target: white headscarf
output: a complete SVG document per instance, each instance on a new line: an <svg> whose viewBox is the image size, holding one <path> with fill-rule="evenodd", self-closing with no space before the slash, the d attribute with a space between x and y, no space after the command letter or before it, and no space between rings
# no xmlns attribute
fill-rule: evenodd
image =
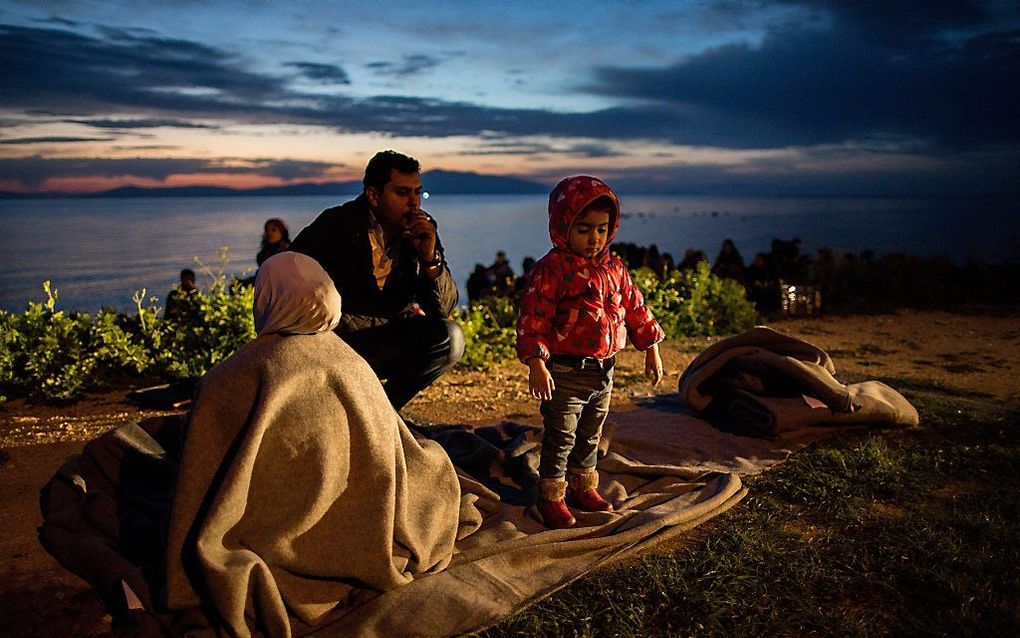
<svg viewBox="0 0 1020 638"><path fill-rule="evenodd" d="M253 310L256 333L260 335L276 333L289 334L312 334L334 329L340 321L341 298L331 279L315 259L303 254L287 251L270 257L259 268L255 283Z"/></svg>

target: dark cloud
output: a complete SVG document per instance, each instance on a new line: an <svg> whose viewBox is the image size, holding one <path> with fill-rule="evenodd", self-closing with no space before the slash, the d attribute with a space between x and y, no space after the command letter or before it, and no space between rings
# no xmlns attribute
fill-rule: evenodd
<svg viewBox="0 0 1020 638"><path fill-rule="evenodd" d="M69 119L64 121L96 128L117 130L120 129L165 128L206 129L219 129L217 125L195 123L183 120L164 118L146 118L142 119Z"/></svg>
<svg viewBox="0 0 1020 638"><path fill-rule="evenodd" d="M289 62L284 65L299 70L304 77L313 80L331 84L351 84L350 79L346 70L339 66L334 65L305 62Z"/></svg>
<svg viewBox="0 0 1020 638"><path fill-rule="evenodd" d="M415 75L424 71L436 67L442 61L435 57L423 54L413 54L411 55L405 55L400 62L378 61L369 63L364 65L379 75L388 76L405 77Z"/></svg>
<svg viewBox="0 0 1020 638"><path fill-rule="evenodd" d="M342 163L333 163L314 161L307 161L284 159L260 159L251 161L252 172L261 175L276 177L287 181L306 180L322 177L332 169L346 166Z"/></svg>
<svg viewBox="0 0 1020 638"><path fill-rule="evenodd" d="M912 170L883 170L855 167L814 171L804 170L802 159L762 159L737 166L701 165L694 164L600 169L599 175L619 191L647 194L725 194L733 196L771 196L779 193L790 196L853 196L958 197L969 203L974 201L975 195L1014 198L1020 197L1020 183L1015 179L1020 172L1020 159L1016 154L987 152L973 157L965 155L953 158L917 158L926 161ZM559 173L528 175L533 180L554 180Z"/></svg>
<svg viewBox="0 0 1020 638"><path fill-rule="evenodd" d="M759 47L737 44L715 48L666 68L631 68L609 67L598 69L593 92L647 103L660 112L673 108L706 133L710 144L731 147L759 147L819 144L889 135L923 138L956 147L1020 140L1020 81L1020 30L986 32L955 43L947 39L926 38L914 41L910 48L853 37L855 33L840 29L838 24L825 30L770 31Z"/></svg>
<svg viewBox="0 0 1020 638"><path fill-rule="evenodd" d="M59 29L47 29L2 25L0 29L0 88L8 105L57 113L104 114L112 106L138 109L160 109L172 111L182 107L193 112L201 112L203 106L214 107L232 103L238 111L245 102L269 100L288 96L280 79L246 71L238 60L220 50L198 43L119 30L107 30L106 40Z"/></svg>
<svg viewBox="0 0 1020 638"><path fill-rule="evenodd" d="M0 144L5 145L25 145L55 143L72 143L95 142L102 142L111 141L116 138L108 137L98 138L76 137L52 136L45 136L43 137L30 137L16 138L0 139Z"/></svg>
<svg viewBox="0 0 1020 638"><path fill-rule="evenodd" d="M639 140L734 148L776 148L836 144L851 140L889 139L891 147L914 140L958 150L989 144L1014 144L1020 136L1020 31L982 27L985 13L956 10L947 3L937 2L931 16L903 27L903 38L861 36L867 24L881 21L883 2L850 7L803 1L799 5L828 16L823 25L807 19L797 26L771 29L760 45L737 44L715 48L663 68L597 68L589 91L619 99L619 106L586 112L501 108L429 98L381 95L364 99L297 92L287 78L247 71L244 61L216 47L137 30L107 29L98 37L60 29L0 25L0 89L7 107L69 119L107 130L168 126L207 126L188 123L190 118L228 122L327 126L345 132L432 137L493 135L497 138L545 136L563 141L548 148L521 146L478 150L521 154L554 152L601 158L613 153L609 145L570 144L570 139ZM368 67L383 75L406 76L437 66L440 58L416 54L395 62L370 63ZM293 62L305 76L344 70L339 67ZM120 120L109 118L110 113L138 116ZM951 38L939 34L961 28Z"/></svg>
<svg viewBox="0 0 1020 638"><path fill-rule="evenodd" d="M594 143L549 143L517 140L495 139L489 139L475 149L457 153L461 155L475 156L498 155L540 156L564 155L588 158L597 158L622 156L627 154L613 149L606 145Z"/></svg>
<svg viewBox="0 0 1020 638"><path fill-rule="evenodd" d="M23 158L0 158L0 174L6 179L17 181L25 189L35 189L51 178L128 177L145 178L163 181L171 175L186 174L226 174L261 175L280 178L286 180L321 177L331 169L341 165L314 161L258 159L252 160L177 158L47 158L37 155Z"/></svg>

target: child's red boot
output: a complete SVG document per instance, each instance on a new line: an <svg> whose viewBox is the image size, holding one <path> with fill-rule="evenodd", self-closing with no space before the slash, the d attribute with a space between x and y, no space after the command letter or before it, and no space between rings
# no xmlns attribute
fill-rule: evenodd
<svg viewBox="0 0 1020 638"><path fill-rule="evenodd" d="M540 495L538 507L546 526L552 529L560 529L572 527L576 521L566 505L565 500L567 481L563 479L550 479L542 478L539 483Z"/></svg>
<svg viewBox="0 0 1020 638"><path fill-rule="evenodd" d="M599 478L596 470L590 469L585 471L568 473L568 478L570 489L573 497L579 508L586 511L613 511L613 506L599 494L597 490Z"/></svg>

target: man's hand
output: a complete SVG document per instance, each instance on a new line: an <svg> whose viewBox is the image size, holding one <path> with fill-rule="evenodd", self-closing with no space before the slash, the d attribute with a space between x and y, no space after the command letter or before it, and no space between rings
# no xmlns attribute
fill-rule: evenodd
<svg viewBox="0 0 1020 638"><path fill-rule="evenodd" d="M436 249L436 228L420 208L409 212L408 224L404 232L410 239L419 259L423 264L433 261Z"/></svg>
<svg viewBox="0 0 1020 638"><path fill-rule="evenodd" d="M657 386L663 377L663 364L659 353L658 344L654 344L645 351L645 375L650 381L652 386Z"/></svg>
<svg viewBox="0 0 1020 638"><path fill-rule="evenodd" d="M533 357L526 362L529 368L529 389L533 397L545 400L551 400L555 384L547 368L543 359L539 357Z"/></svg>

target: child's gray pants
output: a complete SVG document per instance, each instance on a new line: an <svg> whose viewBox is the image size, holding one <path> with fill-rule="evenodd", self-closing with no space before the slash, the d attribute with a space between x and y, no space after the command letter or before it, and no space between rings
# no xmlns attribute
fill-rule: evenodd
<svg viewBox="0 0 1020 638"><path fill-rule="evenodd" d="M549 369L555 385L551 400L542 402L540 409L544 419L544 429L539 468L540 478L564 478L568 467L574 470L586 470L594 467L597 460L597 450L602 428L608 414L612 391L614 366L605 369L591 368L580 369L550 361Z"/></svg>

